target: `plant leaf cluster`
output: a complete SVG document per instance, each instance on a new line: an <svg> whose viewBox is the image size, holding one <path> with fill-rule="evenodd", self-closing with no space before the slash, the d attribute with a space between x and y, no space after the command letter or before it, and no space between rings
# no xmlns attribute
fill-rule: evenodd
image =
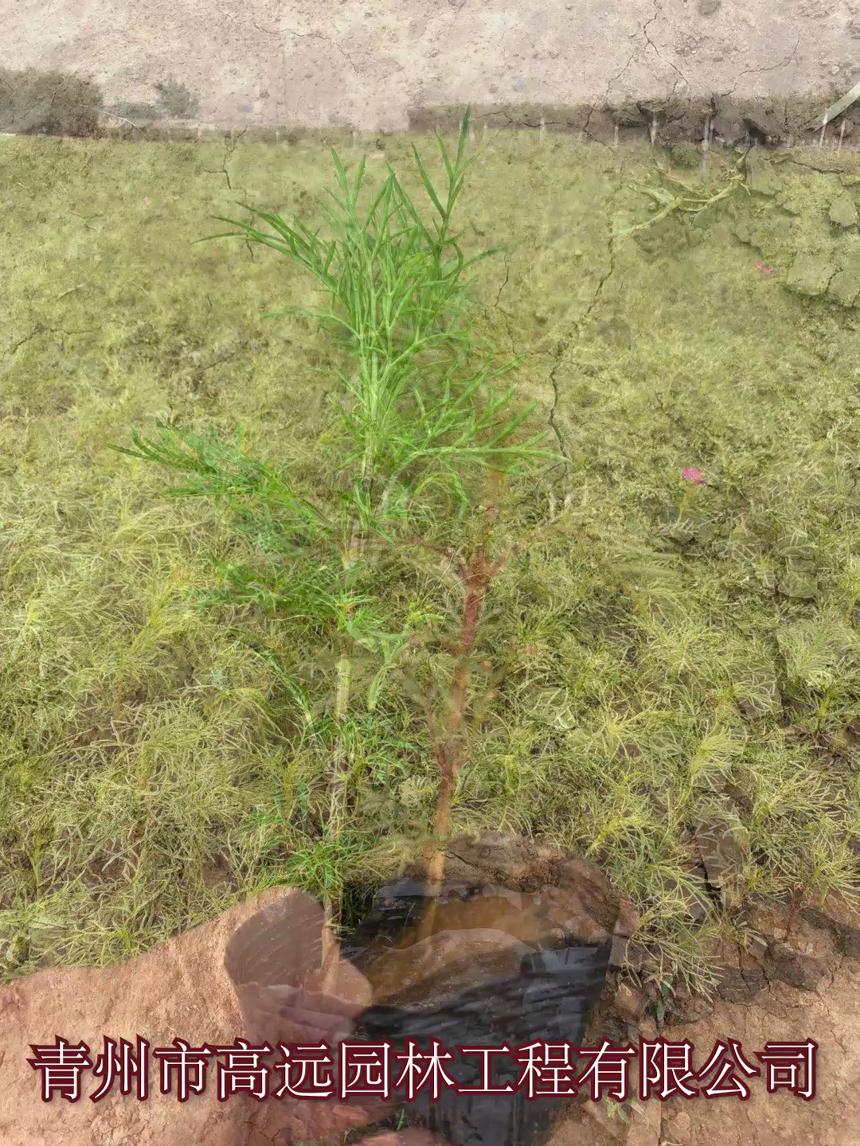
<svg viewBox="0 0 860 1146"><path fill-rule="evenodd" d="M392 610L389 595L402 598L405 584L417 585L412 567L443 557L451 568L463 568L474 539L473 518L489 485L549 455L526 427L532 410L517 401L515 386L506 380L514 365L474 337L466 304L470 271L489 251L467 258L451 222L467 169L468 116L453 151L437 136L442 175L435 181L416 147L413 152L418 188L428 203L423 211L390 165L380 187L370 187L364 158L353 175L333 151L335 182L322 209L320 226L248 206L250 221L224 220L232 229L211 238L236 237L274 250L310 278L323 297L324 305L276 312L313 319L342 341L335 420L323 436L334 476L327 488L302 489L286 465L250 455L240 439L162 423L153 436L136 433L122 453L161 466L178 476L173 495L207 499L226 511L243 548L244 560L220 563L218 583L202 596L206 604L259 608L284 620L312 649L311 657L283 678L325 763L330 799L320 827L335 842L347 828L356 754L350 731L354 713L376 711L390 674L415 647L445 638L433 624L444 615L426 601L403 600ZM330 898L333 879L314 881Z"/></svg>

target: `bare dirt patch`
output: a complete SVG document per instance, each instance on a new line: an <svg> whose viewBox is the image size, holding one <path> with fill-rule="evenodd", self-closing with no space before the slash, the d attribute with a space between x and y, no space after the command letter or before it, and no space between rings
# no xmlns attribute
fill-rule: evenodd
<svg viewBox="0 0 860 1146"><path fill-rule="evenodd" d="M112 1096L99 1103L40 1102L38 1078L27 1063L30 1043L51 1042L57 1033L99 1049L102 1035L133 1040L141 1033L156 1047L183 1037L193 1044L233 1042L243 1022L223 961L226 942L257 909L294 893L273 890L135 960L113 968L48 970L15 982L0 993L3 1032L0 1036L0 1136L8 1146L55 1143L112 1146L131 1141L171 1146L202 1140L214 1146L319 1140L363 1116L343 1119L337 1110L312 1127L305 1122L307 1106L291 1121L268 1104L217 1101L212 1089L184 1104L155 1093L144 1103ZM585 1104L557 1124L551 1146L690 1146L713 1139L745 1146L854 1146L857 1140L852 1098L860 1081L860 971L850 939L860 918L841 908L815 914L815 923L801 920L798 933L780 932L781 920L759 919L774 930L766 942L802 955L811 942L825 970L811 990L766 977L752 995L718 999L710 1012L689 1023L670 1018L660 1032L673 1042L688 1038L701 1053L720 1039L735 1038L750 1053L770 1040L798 1042L810 1037L818 1043L818 1094L810 1103L786 1093L767 1095L762 1084L745 1103L733 1099L635 1103L627 1121L611 1116L606 1105ZM613 1037L653 1037L658 1029L652 1017L626 1024L617 1007L595 1017ZM345 963L337 974L341 994L364 1006L367 983ZM411 1131L409 1136L380 1137L378 1142L429 1143L423 1132ZM724 978L724 993L731 994L731 968Z"/></svg>
<svg viewBox="0 0 860 1146"><path fill-rule="evenodd" d="M228 127L353 125L361 130L397 130L406 126L410 109L451 103L494 104L614 105L651 101L767 98L772 118L781 119L785 101L806 95L842 94L855 82L857 21L849 3L774 5L767 0L619 0L598 4L450 0L446 4L365 2L323 6L303 0L256 0L241 6L192 0L147 0L130 11L120 0L102 0L56 12L47 24L39 0L21 0L5 17L0 65L81 72L102 85L108 105L146 105L152 101L153 85L176 79L199 99L198 123Z"/></svg>

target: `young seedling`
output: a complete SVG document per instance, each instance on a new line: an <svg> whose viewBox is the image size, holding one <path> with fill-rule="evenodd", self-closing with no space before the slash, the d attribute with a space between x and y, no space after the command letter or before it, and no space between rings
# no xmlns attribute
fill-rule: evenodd
<svg viewBox="0 0 860 1146"><path fill-rule="evenodd" d="M440 774L427 881L437 885L444 875L443 844L450 826L452 800L465 757L463 733L469 702L471 663L484 600L504 560L490 552L506 476L548 454L524 427L532 408L517 404L514 385L499 383L514 364L498 364L493 349L480 345L464 309L468 271L491 251L466 259L451 223L468 164L466 116L454 153L438 138L443 175L440 185L413 146L416 174L431 208L428 222L390 165L379 189L370 190L363 158L352 176L334 151L335 185L323 210L323 228L247 206L250 221L223 219L230 229L210 238L235 237L273 249L309 275L323 294L323 306L277 312L308 315L348 336L347 368L338 374L340 411L326 438L336 437L340 461L335 488L298 489L285 467L252 458L235 442L163 425L154 439L135 434L127 454L161 464L185 476L177 493L209 497L227 506L257 553L255 565L226 567L213 601L267 606L320 640L318 663L334 661L327 715L314 714L309 698L292 682L311 735L326 745L328 808L323 834L334 851L350 825L355 712L374 710L387 678L428 618L416 616L389 628L379 570L389 556L424 551L457 568L463 604L446 715L432 751ZM322 888L328 919L335 926L340 915L337 879ZM356 694L368 656L376 663L363 698ZM475 541L475 511L482 504L483 522Z"/></svg>

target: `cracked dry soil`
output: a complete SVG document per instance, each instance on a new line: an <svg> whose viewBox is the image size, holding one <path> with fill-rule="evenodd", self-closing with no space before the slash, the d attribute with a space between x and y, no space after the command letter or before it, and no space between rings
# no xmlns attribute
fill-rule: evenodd
<svg viewBox="0 0 860 1146"><path fill-rule="evenodd" d="M853 1100L860 1072L857 1035L860 1030L860 931L860 912L843 902L829 899L825 910L776 908L752 909L749 935L758 937L744 949L723 946L723 973L714 1000L689 999L672 1003L664 1023L647 1016L611 1031L615 1043L660 1037L674 1043L691 1042L693 1063L703 1067L717 1044L737 1040L744 1059L763 1073L746 1081L750 1097L688 1098L676 1095L664 1101L633 1102L630 1119L623 1124L607 1105L585 1104L557 1132L550 1146L577 1146L588 1141L598 1146L693 1146L710 1140L755 1146L854 1146L859 1138ZM814 1097L807 1099L779 1089L767 1094L764 1068L755 1055L769 1043L801 1043L816 1042Z"/></svg>
<svg viewBox="0 0 860 1146"><path fill-rule="evenodd" d="M39 1081L27 1061L30 1042L51 1042L56 1034L85 1042L98 1053L103 1035L133 1039L140 1033L156 1047L181 1036L193 1044L233 1042L242 1025L234 992L223 967L224 948L237 927L261 906L291 892L272 890L134 960L109 969L50 969L22 979L0 991L0 1138L6 1146L117 1146L129 1142L175 1146L204 1141L210 1146L232 1146L309 1141L300 1113L283 1137L283 1123L272 1125L269 1104L218 1102L212 1089L181 1104L154 1091L146 1103L111 1095L102 1102L39 1101ZM692 1146L714 1140L738 1146L856 1146L858 1135L853 1099L860 1081L860 966L857 949L820 924L801 926L793 939L796 959L818 967L807 988L789 985L777 963L746 992L734 990L734 1001L718 998L711 1011L690 1022L671 1021L659 1033L673 1041L688 1039L702 1054L718 1040L737 1039L749 1057L768 1041L817 1041L817 1096L808 1103L786 1092L767 1094L761 1081L753 1079L749 1101L730 1099L638 1103L627 1122L590 1102L575 1109L556 1125L549 1146ZM627 1038L655 1037L655 1021L647 1018L626 1027ZM360 1002L361 983L351 983L349 966L341 971L344 986ZM850 913L849 930L860 924L860 914Z"/></svg>
<svg viewBox="0 0 860 1146"><path fill-rule="evenodd" d="M612 0L591 4L455 0L442 4L365 2L323 6L304 0L253 0L249 3L147 0L130 11L121 0L103 0L62 7L46 23L39 0L20 0L6 16L0 65L77 72L91 76L102 88L119 125L123 117L119 106L147 103L156 84L175 77L199 100L199 123L219 127L348 126L370 131L403 129L413 109L468 102L475 105L540 104L567 107L719 98L766 99L778 119L790 99L846 91L856 79L853 49L859 32L850 0L777 6L768 0Z"/></svg>

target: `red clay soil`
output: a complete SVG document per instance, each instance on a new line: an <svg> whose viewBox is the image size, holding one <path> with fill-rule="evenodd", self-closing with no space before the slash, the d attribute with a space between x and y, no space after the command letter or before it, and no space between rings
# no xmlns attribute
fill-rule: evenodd
<svg viewBox="0 0 860 1146"><path fill-rule="evenodd" d="M232 1043L243 1027L236 996L223 966L225 945L238 926L263 905L294 893L274 889L141 957L114 968L44 970L0 990L0 1141L6 1146L121 1146L130 1142L163 1146L232 1146L320 1140L367 1116L310 1103L256 1103L244 1097L219 1104L213 1088L181 1105L173 1095L161 1096L156 1083L147 1102L113 1095L98 1103L90 1101L94 1080L88 1077L80 1102L40 1101L40 1078L27 1062L31 1043L52 1043L56 1035L87 1043L98 1055L104 1035L132 1040L140 1033L155 1047L181 1037L193 1045ZM842 912L839 923L814 913L798 923L791 935L779 935L780 919L758 921L770 930L769 953L757 975L751 962L727 971L721 998L711 1010L690 1001L687 1022L677 1021L660 1032L670 1040L690 1039L699 1054L720 1039L736 1038L748 1054L769 1040L799 1042L811 1037L819 1044L817 1097L807 1102L788 1093L767 1094L761 1081L752 1079L752 1095L746 1103L734 1099L649 1101L634 1107L628 1120L610 1116L607 1104L586 1103L557 1126L551 1146L692 1146L716 1140L738 1146L857 1146L860 1138L854 1106L860 1078L860 970L852 937L860 919ZM338 993L361 1007L369 1000L369 985L349 964L342 964L337 971ZM433 1140L419 1132L401 1136L368 1132L379 1146L418 1146ZM644 1018L629 1022L626 1036L657 1033L652 1020Z"/></svg>

